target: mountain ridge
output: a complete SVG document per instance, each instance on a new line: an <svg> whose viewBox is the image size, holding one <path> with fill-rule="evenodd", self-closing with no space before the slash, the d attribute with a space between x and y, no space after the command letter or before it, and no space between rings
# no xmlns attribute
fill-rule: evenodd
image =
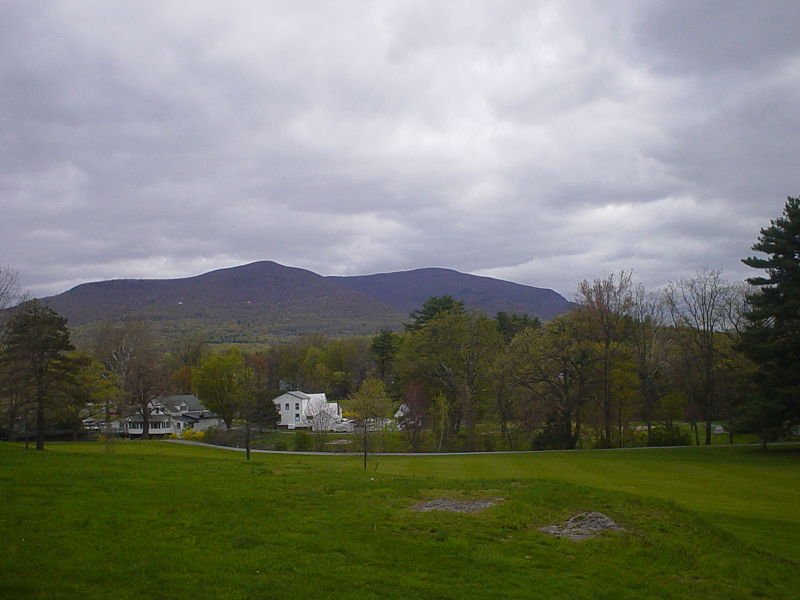
<svg viewBox="0 0 800 600"><path fill-rule="evenodd" d="M490 315L502 311L513 313L527 314L548 320L568 310L571 304L555 291L494 278L464 273L448 268L436 267L427 267L412 270L357 276L332 276L327 278L339 281L350 288L376 298L407 313L417 308L430 297L448 295L465 302L466 306L480 310ZM396 290L402 281L401 293Z"/></svg>
<svg viewBox="0 0 800 600"><path fill-rule="evenodd" d="M435 267L358 276L323 276L308 270L265 260L175 279L114 279L80 284L60 294L43 298L44 302L66 317L77 338L88 339L106 322L127 319L140 319L152 322L160 337L169 339L194 328L206 331L213 342L258 343L315 332L331 335L370 335L381 329L399 329L410 313L431 296L451 295L469 308L480 310L491 316L500 311L524 313L547 320L570 309L571 303L552 290Z"/></svg>

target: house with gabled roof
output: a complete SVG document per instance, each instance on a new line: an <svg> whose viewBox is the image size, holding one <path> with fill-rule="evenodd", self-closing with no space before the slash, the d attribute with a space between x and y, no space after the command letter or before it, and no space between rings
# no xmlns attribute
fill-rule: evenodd
<svg viewBox="0 0 800 600"><path fill-rule="evenodd" d="M150 401L148 405L150 413L149 420L149 436L167 436L171 434L181 436L185 430L203 431L211 427L219 427L223 424L221 419L214 413L206 408L196 396L189 394L181 395L159 396ZM143 434L144 420L140 412L126 418L121 421L120 431L123 435L136 436Z"/></svg>
<svg viewBox="0 0 800 600"><path fill-rule="evenodd" d="M315 431L348 431L348 423L352 427L348 420L342 418L341 408L337 402L329 402L325 393L308 394L301 391L289 391L272 400L280 416L279 426L289 429L296 429L300 428L311 429Z"/></svg>

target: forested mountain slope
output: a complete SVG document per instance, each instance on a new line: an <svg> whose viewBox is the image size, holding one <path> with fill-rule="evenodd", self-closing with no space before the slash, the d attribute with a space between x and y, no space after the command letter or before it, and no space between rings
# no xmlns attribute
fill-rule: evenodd
<svg viewBox="0 0 800 600"><path fill-rule="evenodd" d="M178 279L121 279L82 284L64 293L43 299L49 306L69 319L70 327L79 338L88 338L104 321L124 319L150 320L160 337L170 338L192 329L202 329L215 342L261 342L315 332L331 335L372 334L382 328L399 329L412 311L431 296L451 295L468 306L494 316L495 312L525 313L546 320L569 309L571 304L555 292L495 279L464 274L453 270L432 268L403 272L351 277L324 277L307 270L284 266L270 260L213 271L197 276Z"/></svg>

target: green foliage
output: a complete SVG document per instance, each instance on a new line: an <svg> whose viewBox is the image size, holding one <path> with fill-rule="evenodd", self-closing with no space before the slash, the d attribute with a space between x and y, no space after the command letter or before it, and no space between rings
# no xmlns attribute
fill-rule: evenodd
<svg viewBox="0 0 800 600"><path fill-rule="evenodd" d="M742 349L758 366L757 382L760 393L745 411L745 423L749 430L760 433L765 442L779 430L785 431L800 422L800 311L800 198L788 197L782 216L772 221L769 227L761 229L757 243L752 246L753 250L765 254L767 258L751 257L742 260L747 266L766 271L766 275L747 279L750 284L757 287L759 291L749 296L751 309L746 315L749 322L742 340Z"/></svg>
<svg viewBox="0 0 800 600"><path fill-rule="evenodd" d="M294 434L294 450L299 451L310 451L313 446L313 439L311 435L307 432L303 430L296 430Z"/></svg>
<svg viewBox="0 0 800 600"><path fill-rule="evenodd" d="M530 393L524 397L526 405L517 408L520 420L527 414L540 415L539 419L530 419L529 428L534 429L543 424L545 429L537 434L531 443L534 449L556 448L565 449L575 448L581 436L580 425L585 406L590 398L590 387L599 358L594 347L581 333L582 321L577 314L569 314L555 318L543 328L529 328L515 337L510 348L509 364L510 376L516 384L527 389Z"/></svg>
<svg viewBox="0 0 800 600"><path fill-rule="evenodd" d="M276 388L282 382L287 383L294 389L325 391L330 400L341 400L353 391L366 375L369 358L369 342L367 338L349 338L331 339L321 335L307 335L288 344L274 347L269 354L269 361L272 366L271 383L269 387Z"/></svg>
<svg viewBox="0 0 800 600"><path fill-rule="evenodd" d="M549 420L533 437L531 443L531 450L574 449L577 441L572 430L572 423L570 422Z"/></svg>
<svg viewBox="0 0 800 600"><path fill-rule="evenodd" d="M70 341L66 320L48 307L35 300L26 303L8 320L2 339L3 350L0 360L5 381L3 387L9 388L33 399L36 416L36 449L44 450L46 417L56 409L55 402L58 397L58 387L68 384L77 369L77 365L67 354L75 348Z"/></svg>
<svg viewBox="0 0 800 600"><path fill-rule="evenodd" d="M387 396L383 382L379 379L369 375L362 383L358 390L348 398L345 404L346 414L356 419L362 429L362 435L361 439L363 456L363 465L366 470L367 464L367 455L369 451L369 439L370 431L379 428L379 422L391 414L391 402Z"/></svg>
<svg viewBox="0 0 800 600"><path fill-rule="evenodd" d="M425 301L420 309L412 311L409 315L413 322L403 325L407 331L417 331L425 327L437 316L444 313L450 313L460 315L464 313L464 305L463 301L457 301L448 295L443 296L434 296Z"/></svg>
<svg viewBox="0 0 800 600"><path fill-rule="evenodd" d="M767 443L777 441L787 434L793 417L789 412L786 400L778 396L768 396L764 394L756 394L740 407L737 421L735 425L735 431L742 433L755 433L761 441L765 448Z"/></svg>
<svg viewBox="0 0 800 600"><path fill-rule="evenodd" d="M54 417L54 421L58 427L72 429L75 439L83 427L82 419L86 417L101 418L107 425L113 415L119 413L119 403L123 396L118 379L99 361L90 355L76 350L68 355L74 366L73 374L58 390L60 398Z"/></svg>
<svg viewBox="0 0 800 600"><path fill-rule="evenodd" d="M446 414L439 422L446 422L446 426L442 431L442 445L446 446L449 438L457 436L463 425L467 436L467 449L475 448L475 427L489 399L493 386L493 373L494 361L502 346L502 340L493 322L484 315L471 315L446 309L430 320L425 327L413 331L406 335L398 360L398 369L404 381L420 380L426 385L428 396L441 396L446 401Z"/></svg>
<svg viewBox="0 0 800 600"><path fill-rule="evenodd" d="M244 408L247 397L251 392L248 388L252 375L238 349L233 348L223 354L209 355L197 368L194 372L192 382L195 393L207 408L218 414L229 429L233 420Z"/></svg>
<svg viewBox="0 0 800 600"><path fill-rule="evenodd" d="M280 420L280 414L273 400L274 396L270 391L256 391L253 397L253 401L247 410L245 417L250 423L266 428L272 428L276 427Z"/></svg>
<svg viewBox="0 0 800 600"><path fill-rule="evenodd" d="M522 331L529 328L540 328L542 324L541 320L537 317L530 317L526 314L519 315L514 313L510 314L501 311L496 314L495 319L497 328L506 343L510 343L515 336Z"/></svg>
<svg viewBox="0 0 800 600"><path fill-rule="evenodd" d="M674 425L661 425L652 428L647 445L656 447L661 446L687 446L691 444L691 439L690 432L684 428Z"/></svg>
<svg viewBox="0 0 800 600"><path fill-rule="evenodd" d="M391 403L385 392L385 388L381 380L371 376L368 376L361 385L358 390L347 399L344 404L347 413L362 422L369 423L389 416L391 409Z"/></svg>
<svg viewBox="0 0 800 600"><path fill-rule="evenodd" d="M377 371L378 377L387 384L393 372L393 364L400 347L401 339L398 335L387 329L383 329L375 336L371 338L369 349L377 365Z"/></svg>

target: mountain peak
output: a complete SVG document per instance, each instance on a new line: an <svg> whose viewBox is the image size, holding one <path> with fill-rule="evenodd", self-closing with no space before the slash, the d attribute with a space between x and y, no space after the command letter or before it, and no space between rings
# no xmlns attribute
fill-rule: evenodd
<svg viewBox="0 0 800 600"><path fill-rule="evenodd" d="M547 319L570 309L571 304L555 292L439 267L352 277L324 277L311 271L264 260L179 279L122 279L81 284L62 294L44 299L46 303L69 319L71 328L80 336L86 336L104 321L134 319L150 320L163 337L170 337L192 328L205 330L213 342L262 342L316 331L329 335L372 334L383 328L399 329L409 313L432 296L451 295L467 306L493 315L500 311L523 313Z"/></svg>

